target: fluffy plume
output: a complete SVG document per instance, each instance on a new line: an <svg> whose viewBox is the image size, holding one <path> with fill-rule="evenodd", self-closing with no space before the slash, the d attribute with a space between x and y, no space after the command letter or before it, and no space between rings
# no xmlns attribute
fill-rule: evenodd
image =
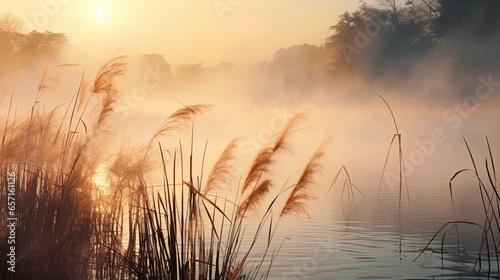
<svg viewBox="0 0 500 280"><path fill-rule="evenodd" d="M299 113L290 119L283 131L280 132L272 143L272 145L264 145L261 149L257 154L253 162L245 179L242 190L242 194L254 184L257 183L262 176L268 173L274 161L274 156L279 153L283 151L290 151L289 138L291 137L292 133L296 131L296 128L300 121L306 117L303 113Z"/></svg>
<svg viewBox="0 0 500 280"><path fill-rule="evenodd" d="M259 180L263 174L268 173L272 162L273 148L271 147L263 147L257 154L249 170L248 174L245 179L242 190L242 194L248 189L249 189L251 185Z"/></svg>
<svg viewBox="0 0 500 280"><path fill-rule="evenodd" d="M122 55L123 56L117 56L110 59L100 67L94 80L92 90L93 93L108 93L115 90L114 85L115 78L123 76L126 68L127 63L125 61L127 57Z"/></svg>
<svg viewBox="0 0 500 280"><path fill-rule="evenodd" d="M165 135L169 132L180 129L186 126L187 123L191 123L195 116L202 114L209 110L212 107L209 105L205 105L196 105L186 106L178 110L173 113L162 123L153 136L150 141L147 147L145 154L145 158L146 158L153 142L157 138L161 136Z"/></svg>
<svg viewBox="0 0 500 280"><path fill-rule="evenodd" d="M237 142L241 139L235 138L227 145L217 161L214 166L208 178L203 194L205 195L209 192L220 187L225 184L228 185L230 182L231 176L235 162L235 158L234 151L238 147Z"/></svg>
<svg viewBox="0 0 500 280"><path fill-rule="evenodd" d="M44 67L42 71L42 75L40 81L38 85L38 91L51 90L52 90L60 84L60 81L58 76L60 76L64 75L63 71L65 68L79 66L78 64L61 64L51 67Z"/></svg>
<svg viewBox="0 0 500 280"><path fill-rule="evenodd" d="M255 211L255 210L259 204L259 203L265 196L265 195L269 193L271 188L273 186L271 181L267 179L263 181L262 181L244 201L239 205L237 215L239 217L243 216L246 212L248 210Z"/></svg>
<svg viewBox="0 0 500 280"><path fill-rule="evenodd" d="M98 117L97 126L103 123L105 119L110 116L113 110L113 106L116 101L117 95L117 91L114 86L116 78L123 76L126 68L127 63L125 61L127 57L125 56L116 56L107 61L99 70L94 80L92 87L92 92L98 94L105 94L101 110Z"/></svg>
<svg viewBox="0 0 500 280"><path fill-rule="evenodd" d="M313 155L304 169L301 175L292 191L289 196L281 212L280 216L291 214L298 214L302 213L307 214L305 207L305 202L313 197L310 193L311 186L314 186L314 176L321 172L322 166L320 163L320 161L325 154L325 148L329 142L329 138L320 145Z"/></svg>
<svg viewBox="0 0 500 280"><path fill-rule="evenodd" d="M285 128L278 136L275 141L274 144L273 152L275 152L281 150L290 150L291 148L289 143L288 140L293 132L296 131L297 127L298 124L305 119L305 113L300 113L296 114L290 119Z"/></svg>
<svg viewBox="0 0 500 280"><path fill-rule="evenodd" d="M192 122L195 116L202 114L209 110L211 106L209 105L192 105L190 106L186 106L178 110L173 113L163 122L155 133L151 141L160 136L164 135L173 130L179 129L185 126L187 122Z"/></svg>
<svg viewBox="0 0 500 280"><path fill-rule="evenodd" d="M105 121L112 113L114 108L113 107L114 104L116 100L115 97L110 94L107 94L103 101L102 106L97 122L97 127Z"/></svg>

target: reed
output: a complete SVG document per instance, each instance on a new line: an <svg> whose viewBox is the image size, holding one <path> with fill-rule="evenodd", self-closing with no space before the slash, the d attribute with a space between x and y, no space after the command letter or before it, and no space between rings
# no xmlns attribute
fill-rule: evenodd
<svg viewBox="0 0 500 280"><path fill-rule="evenodd" d="M365 196L357 186L352 182L351 177L346 167L343 165L339 170L336 175L331 184L325 196L324 204L330 192L334 192L337 185L337 183L343 171L345 175L345 179L342 188L340 197L340 201L342 205L342 209L344 214L345 219L349 220L350 218L356 197L355 195L355 191L361 195L363 200ZM347 194L347 205L344 204L345 199L344 198ZM360 199L359 203L362 201Z"/></svg>
<svg viewBox="0 0 500 280"><path fill-rule="evenodd" d="M477 254L475 264L473 269L479 271L483 269L484 258L486 259L488 276L498 277L498 268L500 268L500 261L499 257L500 249L500 224L499 220L500 214L500 195L497 188L496 170L492 151L488 137L486 135L486 140L488 156L485 160L485 164L486 178L480 176L479 170L472 152L466 139L464 137L464 141L472 164L472 168L461 169L454 174L449 181L450 198L453 208L453 220L446 223L440 228L421 251L414 261L420 257L424 251L429 249L433 242L440 234L442 235L441 244L441 253L444 258L444 245L446 236L451 230L455 229L457 237L457 251L460 255L461 248L465 253L465 247L461 246L459 225L471 225L481 229L481 235L477 237L480 241L480 245ZM456 218L455 207L455 199L453 193L453 183L464 173L472 173L477 180L478 191L481 197L483 212L484 210L484 220L483 224L467 221L461 221ZM497 275L491 275L495 266L496 267Z"/></svg>
<svg viewBox="0 0 500 280"><path fill-rule="evenodd" d="M398 150L397 148L398 154L399 181L399 205L401 209L403 191L406 190L407 194L408 202L410 202L410 198L406 176L404 164L403 154L402 147L402 137L399 131L396 119L392 110L390 106L387 102L382 96L377 93L375 93L384 103L387 107L391 115L395 128L396 132L393 136L391 140L385 160L384 165L382 172L378 190L378 195L380 195L380 190L383 183L386 187L384 180L384 176L392 147L397 139ZM402 188L404 183L405 189Z"/></svg>
<svg viewBox="0 0 500 280"><path fill-rule="evenodd" d="M90 182L87 178L91 175L96 162L88 156L84 140L80 137L81 131L71 126L71 121L62 120L69 127L64 133L55 122L56 108L48 113L40 113L35 100L31 114L26 120L9 123L7 118L7 124L3 132L3 141L0 151L0 168L2 172L0 179L6 181L6 172L15 172L16 176L15 190L16 206L16 276L20 279L56 279L87 278L91 276L86 268L88 258L91 254L91 248L93 213ZM1 276L4 280L9 278L5 265L1 265ZM6 251L5 232L2 231L2 250ZM2 199L6 201L6 187L2 184ZM75 105L77 92L67 110ZM7 217L7 211L2 207L2 217ZM6 262L4 254L2 254L2 263Z"/></svg>
<svg viewBox="0 0 500 280"><path fill-rule="evenodd" d="M261 148L257 153L250 167L242 187L241 193L242 195L249 189L257 184L261 178L269 173L278 155L283 152L290 151L291 147L289 140L291 136L296 130L299 123L304 120L305 114L301 113L293 116L288 122L284 129L278 134L273 137L265 144Z"/></svg>
<svg viewBox="0 0 500 280"><path fill-rule="evenodd" d="M218 189L223 187L223 186L231 184L231 178L234 171L235 164L235 151L238 146L237 144L240 139L239 138L235 138L227 145L223 151L212 169L211 173L209 174L208 179L203 192L206 196L210 192Z"/></svg>
<svg viewBox="0 0 500 280"><path fill-rule="evenodd" d="M292 117L281 131L274 133L260 149L255 156L252 163L250 165L241 190L241 201L238 208L237 216L242 217L246 214L247 210L256 210L261 201L266 197L266 194L270 193L271 189L275 184L267 178L270 174L276 162L276 158L281 154L285 152L292 152L292 148L290 142L291 138L296 131L299 123L305 119L305 113L299 113Z"/></svg>
<svg viewBox="0 0 500 280"><path fill-rule="evenodd" d="M341 193L341 199L343 198L345 193L347 193L348 198L348 202L354 200L355 196L354 190L355 191L356 191L364 197L366 197L364 195L357 186L353 183L352 182L351 177L346 167L343 165L339 170L336 175L329 188L326 195L327 196L330 191L334 192L336 185L336 184L343 170L346 177L346 178L343 185ZM326 201L326 196L325 199Z"/></svg>
<svg viewBox="0 0 500 280"><path fill-rule="evenodd" d="M311 189L314 185L314 178L317 174L321 172L322 165L321 165L320 161L325 155L325 150L330 140L328 138L320 145L312 156L307 164L298 180L287 199L280 213L280 217L286 215L303 213L309 216L305 207L305 202L314 197L311 194Z"/></svg>
<svg viewBox="0 0 500 280"><path fill-rule="evenodd" d="M201 115L211 108L207 105L195 105L182 107L167 118L156 131L147 145L134 149L122 148L116 155L106 155L101 147L109 134L117 93L115 80L123 76L126 65L126 56L116 56L103 64L92 83L87 80L84 72L68 106L64 108L59 107L47 113L40 112L37 98L28 117L23 122L15 118L9 105L0 148L0 180L5 181L7 172L16 172L17 227L16 246L16 276L20 279L249 279L267 279L270 269L279 249L269 253L277 223L273 223L273 210L278 197L283 193L272 194L272 186L277 184L266 176L271 174L279 154L291 150L290 138L305 115L298 114L263 147L251 164L242 186L235 185L233 178L238 138L231 141L217 160L205 183L203 179L203 165L198 173L193 167L194 160L199 160L193 152L193 138L188 156L183 153L184 145L166 149L161 144L162 138L172 136L191 126L195 116ZM319 161L325 154L323 144L309 161L282 210L283 215L305 210L305 201L313 196L308 192L321 168ZM266 209L255 229L247 231L245 214L260 208ZM38 90L52 90L49 85L55 75L49 71L81 66L62 65L51 68L44 74ZM213 195L219 191L241 188L234 200ZM161 170L162 184L153 186L150 182L155 165ZM8 279L6 254L1 254L0 278ZM3 227L0 231L2 252L6 252L8 232ZM261 237L266 239L263 253L253 252ZM88 113L89 101L95 97L101 102ZM6 201L6 186L2 183L0 199ZM1 217L7 217L7 212L3 206L0 210ZM272 198L269 204L261 205L265 197ZM165 150L172 156L168 160L165 156Z"/></svg>
<svg viewBox="0 0 500 280"><path fill-rule="evenodd" d="M257 184L247 196L240 196L240 201L236 203L209 193L231 188L230 171L233 167L234 155L238 140L235 139L228 144L215 164L206 183L202 185L203 174L196 175L192 167L195 156L191 153L187 158L187 169L183 168L185 164L181 146L170 153L174 155L173 163L164 158L164 149L159 145L159 151L163 168L163 185L157 190L147 187L144 179L137 179L140 184L135 184L138 195L134 196L130 211L135 224L129 226L130 241L125 252L110 248L112 252L119 255L123 268L129 277L143 279L267 279L270 267L277 253L268 254L277 224L272 223L272 209L281 192L274 196L253 232L246 234L245 229L245 214L261 208L260 202L270 194L274 183L269 179L258 178L254 180ZM313 183L313 177L320 168L319 159L324 156L323 146L315 154L305 169L292 194L282 211L287 214L299 210L305 210L304 200L313 196L305 195L306 191ZM264 145L250 166L249 172L270 172L275 154L285 147L289 140L291 128L299 118L295 117L273 138L272 145ZM249 258L265 227L269 227L264 253L257 255L260 260L251 265ZM244 244L245 239L250 240L250 244ZM268 268L263 267L265 263L269 264ZM264 154L267 160L261 160Z"/></svg>

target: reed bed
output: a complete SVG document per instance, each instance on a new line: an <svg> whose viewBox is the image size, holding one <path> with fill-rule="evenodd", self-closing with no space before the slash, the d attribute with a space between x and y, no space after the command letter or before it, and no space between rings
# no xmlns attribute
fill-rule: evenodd
<svg viewBox="0 0 500 280"><path fill-rule="evenodd" d="M256 155L240 184L234 184L236 139L229 143L216 162L205 182L203 170L195 171L194 161L203 161L204 155L195 156L193 139L187 154L182 143L172 148L162 147L162 137L175 135L192 126L194 118L211 109L208 105L185 106L172 114L162 123L147 145L133 150L121 149L116 155L107 155L101 148L109 134L115 104L118 94L115 82L124 75L127 57L117 56L103 64L93 81L88 81L84 71L69 106L44 113L36 99L29 116L23 122L14 116L10 105L6 115L0 150L0 180L6 181L8 172L16 172L16 279L266 279L279 249L270 247L281 216L306 214L306 201L314 198L311 191L321 170L321 159L325 156L326 142L321 145L308 162L296 184L275 190L274 186L278 185L270 175L280 156L293 148L289 142L304 115L298 113L281 131L277 131ZM258 209L265 209L258 224L251 230L247 230L246 217ZM0 278L9 279L14 276L7 269L6 254L1 254ZM235 198L220 197L217 193L225 189L239 189ZM2 252L6 252L8 232L3 227L0 231ZM151 183L152 173L161 170L162 183L158 186ZM279 196L290 193L281 210L275 210ZM256 243L264 241L264 252L254 252ZM48 70L43 77L49 77L52 70L78 66L65 65ZM2 184L0 200L6 201L6 185ZM47 79L42 78L38 91L49 90L45 84ZM96 108L89 109L92 100L100 100ZM7 217L7 212L3 206L0 213L2 218ZM271 200L263 205L266 197Z"/></svg>
<svg viewBox="0 0 500 280"><path fill-rule="evenodd" d="M500 225L499 221L500 213L500 197L497 187L497 181L495 165L492 150L487 135L486 140L488 155L484 162L484 166L486 173L486 177L481 177L479 169L470 147L466 139L464 141L472 164L472 168L468 168L457 171L451 178L449 182L450 199L453 206L453 220L446 223L436 232L414 261L420 257L424 251L428 250L434 241L441 236L440 252L443 259L445 251L444 247L447 235L454 229L456 233L456 238L457 252L460 256L461 252L467 255L464 247L460 240L460 227L465 226L472 226L480 229L481 234L478 237L480 243L475 260L474 270L480 272L486 268L488 277L498 277L498 270L500 267ZM484 222L482 223L460 220L456 218L455 208L454 187L453 183L463 174L471 172L477 180L477 185L481 200L484 213Z"/></svg>

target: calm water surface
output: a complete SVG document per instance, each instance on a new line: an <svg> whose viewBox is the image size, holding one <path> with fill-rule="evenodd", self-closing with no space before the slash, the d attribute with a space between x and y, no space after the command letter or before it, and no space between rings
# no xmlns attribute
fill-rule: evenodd
<svg viewBox="0 0 500 280"><path fill-rule="evenodd" d="M377 197L378 181L374 176L369 180L364 176L353 176L353 181L357 182L365 197L357 195L353 203L341 199L340 189L329 195L324 204L320 200L321 208L310 213L311 219L299 222L295 220L283 221L282 228L291 228L291 230L277 239L288 237L280 251L271 271L270 279L467 279L488 278L487 264L483 262L483 267L480 272L474 272L474 266L477 256L481 231L471 226L460 226L460 242L465 245L467 256L462 251L458 255L455 230L451 231L445 240L445 254L439 254L442 234L430 247L435 251L427 250L416 261L415 259L435 233L447 222L454 220L448 185L449 176L439 175L420 179L416 176L409 177L409 187L411 196L410 205L403 199L403 211L399 211L398 192L383 190ZM455 214L457 219L473 221L483 224L483 215L479 194L473 178L465 176L456 185L457 210ZM495 264L490 279L496 279L498 269Z"/></svg>
<svg viewBox="0 0 500 280"><path fill-rule="evenodd" d="M473 168L462 135L466 136L484 179L484 160L488 155L484 136L487 132L492 146L494 159L500 158L498 151L499 136L497 130L498 114L494 120L488 116L481 116L480 120L466 119L458 131L442 120L440 111L425 119L417 113L408 112L409 116L400 123L403 137L404 155L407 160L409 202L405 191L399 206L399 183L382 189L379 196L379 182L383 164L392 135L392 123L387 123L387 111L373 112L362 108L355 112L347 111L343 119L325 117L313 124L311 129L294 139L295 149L310 148L316 144L310 140L323 138L323 129L316 129L318 123L324 124L326 118L333 131L334 138L328 154L317 195L319 199L307 207L311 218L301 220L287 217L280 220L270 250L281 248L273 264L269 279L469 279L488 278L488 266L484 253L481 270L475 266L479 250L482 231L475 226L459 225L459 243L456 230L449 231L444 241L444 253L441 254L442 233L420 257L416 258L438 230L448 222L455 220L484 224L484 214L476 179L469 174L460 175L453 185L455 208L450 199L449 180L458 169ZM364 197L357 193L354 199L349 200L340 194L344 176L340 179L337 188L326 196L326 190L342 165L346 166L351 174L351 179L363 193ZM278 160L283 166L277 172L283 177L275 183L284 182L290 177L299 176L302 169L296 172L292 164L304 166L311 151L298 151L295 156ZM249 257L258 264L266 246L267 228L261 234L263 240L257 243ZM445 133L446 141L432 144L432 148L426 146L433 132L437 127ZM253 237L251 228L259 224L259 219L249 219L244 244L249 245ZM393 148L387 168L387 172L397 172L397 155ZM498 277L498 266L495 261L489 275L492 280ZM420 165L416 151L425 156ZM259 135L257 131L241 135ZM400 110L399 115L407 111Z"/></svg>

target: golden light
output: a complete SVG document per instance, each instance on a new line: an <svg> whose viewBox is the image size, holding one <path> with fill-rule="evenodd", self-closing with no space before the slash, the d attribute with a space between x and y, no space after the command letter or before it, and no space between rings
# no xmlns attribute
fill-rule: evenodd
<svg viewBox="0 0 500 280"><path fill-rule="evenodd" d="M95 10L95 14L99 17L102 17L104 14L104 9L100 7Z"/></svg>
<svg viewBox="0 0 500 280"><path fill-rule="evenodd" d="M94 175L91 180L94 184L94 188L92 194L92 199L95 204L95 210L102 213L109 212L112 210L109 204L108 205L111 192L110 191L110 183L109 172L107 168L107 163L102 163L97 166Z"/></svg>
<svg viewBox="0 0 500 280"><path fill-rule="evenodd" d="M92 180L95 186L95 191L93 195L93 199L96 201L97 200L102 200L106 198L110 195L110 180L108 176L107 166L105 163L101 163L96 169L94 176L93 175Z"/></svg>

